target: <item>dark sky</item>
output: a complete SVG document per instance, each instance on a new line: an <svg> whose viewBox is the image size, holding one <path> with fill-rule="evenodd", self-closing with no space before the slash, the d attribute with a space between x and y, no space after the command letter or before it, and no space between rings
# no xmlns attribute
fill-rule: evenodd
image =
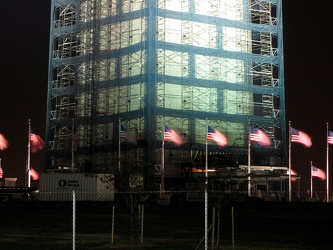
<svg viewBox="0 0 333 250"><path fill-rule="evenodd" d="M46 101L47 87L49 40L49 18L50 0L11 0L9 1L0 1L0 8L2 12L0 16L0 46L1 50L0 63L0 73L1 77L0 90L0 132L6 136L10 144L9 148L0 152L3 167L6 177L18 177L18 185L25 185L25 168L27 156L28 128L28 120L31 119L31 128L45 139ZM326 123L331 124L329 129L333 131L332 82L330 74L333 70L333 42L332 29L329 25L333 24L333 17L331 13L333 6L333 0L322 0L317 5L313 1L295 0L283 0L285 77L286 123L290 120L293 127L309 134L312 138L314 145L310 148L306 148L299 144L292 144L292 168L302 176L301 185L302 190L309 189L310 169L310 160L317 167L326 170ZM39 172L43 172L44 153L31 154L31 166ZM315 178L314 183L314 189L324 191L327 183ZM333 148L330 154L333 161Z"/></svg>

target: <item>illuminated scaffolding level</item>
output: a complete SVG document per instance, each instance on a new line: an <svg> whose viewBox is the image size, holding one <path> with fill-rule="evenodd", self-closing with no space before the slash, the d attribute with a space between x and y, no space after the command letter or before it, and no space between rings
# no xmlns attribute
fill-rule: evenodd
<svg viewBox="0 0 333 250"><path fill-rule="evenodd" d="M47 116L48 170L74 168L84 172L113 173L120 171L158 171L161 161L162 127L166 125L182 135L186 143L178 148L170 142L165 142L165 163L170 171L179 171L181 165L187 163L203 164L205 148L207 124L228 136L228 147L218 148L215 143L209 141L210 165L222 167L232 164L247 164L248 122L266 132L272 138L273 146L265 148L253 146L253 164L274 165L284 164L285 156L286 137L283 71L282 12L281 0L73 0L52 0L49 79ZM138 143L131 143L119 137L119 124L126 128L127 135L132 136Z"/></svg>

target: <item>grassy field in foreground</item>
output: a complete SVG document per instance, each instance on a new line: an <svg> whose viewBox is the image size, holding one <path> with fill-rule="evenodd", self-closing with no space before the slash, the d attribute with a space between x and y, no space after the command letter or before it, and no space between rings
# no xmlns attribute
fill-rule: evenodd
<svg viewBox="0 0 333 250"><path fill-rule="evenodd" d="M1 249L73 249L73 243L77 249L156 249L171 250L204 249L204 245L201 241L204 236L204 209L202 204L188 204L180 206L159 206L147 203L144 208L143 233L141 236L140 218L136 210L131 214L129 210L122 207L115 207L114 225L112 221L112 204L78 203L75 209L75 222L73 222L73 208L70 202L55 203L25 202L0 207L1 216L0 239ZM259 204L240 203L222 207L219 215L215 214L214 249L333 249L333 204L313 202L293 203L268 202ZM232 229L231 207L233 207L234 215L234 248L232 246ZM209 206L209 226L212 222L212 207ZM209 245L211 250L212 235L210 231L209 236ZM112 225L114 226L114 233L112 237ZM73 226L77 229L73 233ZM76 240L73 242L73 234ZM216 245L219 240L219 248Z"/></svg>

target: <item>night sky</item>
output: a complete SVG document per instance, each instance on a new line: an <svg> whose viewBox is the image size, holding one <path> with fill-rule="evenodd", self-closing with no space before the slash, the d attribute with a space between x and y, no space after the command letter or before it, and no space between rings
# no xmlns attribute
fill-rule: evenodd
<svg viewBox="0 0 333 250"><path fill-rule="evenodd" d="M31 119L31 126L34 132L45 138L46 103L48 70L50 0L11 0L9 1L0 1L1 16L0 14L1 45L0 68L0 133L4 134L10 143L9 148L0 152L5 177L18 177L18 185L25 185L25 170L27 156L28 130L28 120ZM330 74L333 70L333 42L332 29L329 25L333 23L331 11L333 7L333 0L321 0L317 6L313 1L295 0L283 0L285 85L286 111L286 127L290 120L293 127L309 134L312 138L313 144L312 148L306 148L300 144L292 143L292 168L302 176L301 185L302 190L310 189L310 162L313 161L313 165L326 171L326 123L331 124L329 129L333 131L332 82ZM39 172L43 172L44 158L44 152L31 154L31 166ZM326 182L314 178L314 190L326 190ZM331 180L333 177L333 144L330 150Z"/></svg>

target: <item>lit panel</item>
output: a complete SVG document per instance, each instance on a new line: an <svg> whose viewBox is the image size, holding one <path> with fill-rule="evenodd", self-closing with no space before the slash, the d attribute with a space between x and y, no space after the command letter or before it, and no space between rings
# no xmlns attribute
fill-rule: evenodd
<svg viewBox="0 0 333 250"><path fill-rule="evenodd" d="M249 104L253 103L252 98L252 94L247 92L228 90L224 90L223 93L223 101L224 105L223 109L224 113L231 114L235 114L240 115L244 114L250 115L248 114L253 114L253 106Z"/></svg>
<svg viewBox="0 0 333 250"><path fill-rule="evenodd" d="M251 50L251 38L250 40L251 35L249 31L242 29L233 28L229 27L223 27L222 39L223 47L224 50L243 52L249 53Z"/></svg>
<svg viewBox="0 0 333 250"><path fill-rule="evenodd" d="M244 62L241 60L231 59L225 58L213 57L201 55L196 55L195 59L196 69L196 78L202 79L206 79L217 80L235 83L244 83Z"/></svg>
<svg viewBox="0 0 333 250"><path fill-rule="evenodd" d="M188 77L188 55L187 53L168 50L158 50L157 55L157 64L162 66L164 71L165 76L166 75L184 77Z"/></svg>

